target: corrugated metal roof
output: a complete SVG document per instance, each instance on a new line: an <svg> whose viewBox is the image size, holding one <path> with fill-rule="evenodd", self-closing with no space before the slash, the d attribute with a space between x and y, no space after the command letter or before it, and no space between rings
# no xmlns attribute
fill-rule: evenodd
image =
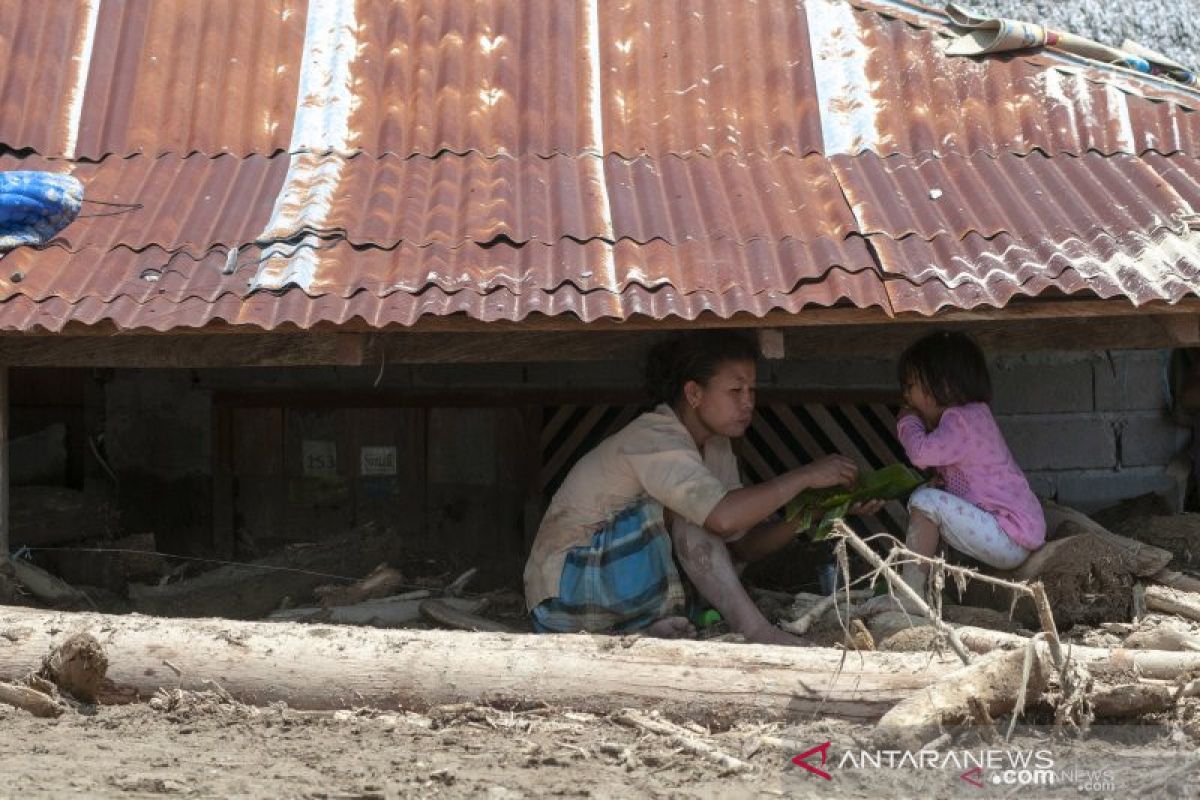
<svg viewBox="0 0 1200 800"><path fill-rule="evenodd" d="M73 162L36 157L0 156L0 170L29 169L69 172L86 184L90 195L144 207L117 216L82 219L59 237L69 249L158 246L201 254L215 245L236 246L260 240L288 239L306 231L344 235L351 243L389 248L399 243L456 245L497 240L554 242L560 238L681 242L703 238L734 241L841 238L858 229L827 160L820 157L683 158L675 156L626 160L616 156L489 158L476 154L408 158L301 154L249 158L193 156L107 158L99 162ZM272 209L286 179L292 184L287 209L272 217ZM321 176L336 174L333 192Z"/></svg>
<svg viewBox="0 0 1200 800"><path fill-rule="evenodd" d="M929 315L944 307L969 309L979 306L1003 307L1016 296L1035 296L1048 292L1067 294L1089 292L1101 298L1123 297L1138 305L1156 301L1173 303L1196 292L1200 282L1200 237L1161 230L1155 234L1129 233L1118 235L1102 232L1090 236L1016 237L1004 232L989 239L974 232L961 239L943 234L928 241L917 236L899 240L884 236L871 239L886 273L903 276L903 280L887 282L890 301L896 313L913 312Z"/></svg>
<svg viewBox="0 0 1200 800"><path fill-rule="evenodd" d="M1163 81L1047 52L983 59L951 59L940 53L945 30L940 14L902 2L815 0L578 0L405 0L216 0L202 4L66 0L52 17L34 4L0 0L0 36L12 52L0 75L0 168L69 171L85 183L89 199L142 205L119 216L81 216L45 251L19 250L0 259L0 330L60 330L69 322L162 330L225 321L268 328L361 320L370 325L411 324L424 315L461 314L484 321L566 313L582 319L752 314L835 305L929 314L943 307L1003 306L1015 297L1083 292L1141 303L1200 294L1189 216L1200 208L1200 94Z"/></svg>
<svg viewBox="0 0 1200 800"><path fill-rule="evenodd" d="M942 157L878 156L868 153L857 156L836 156L831 160L838 179L864 233L899 238L915 235L928 240L945 233L959 240L972 232L988 237L1004 232L1025 236L1120 231L1153 232L1165 227L1181 233L1186 226L1182 219L1192 213L1192 206L1146 160L1128 155L1101 156L1092 152L1081 157L1048 157L1036 152L1027 156L977 154L967 157L955 153Z"/></svg>
<svg viewBox="0 0 1200 800"><path fill-rule="evenodd" d="M655 293L668 288L685 295L696 293L801 294L803 303L830 305L836 300L825 282L830 271L867 272L881 288L878 269L861 236L843 240L823 239L809 245L793 239L778 241L756 240L743 245L729 240L701 240L675 245L656 240L644 245L626 240L613 244L594 239L583 244L567 238L552 244L467 244L459 247L402 245L394 249L356 248L340 239L269 247L252 246L233 251L217 248L200 258L153 247L140 251L87 249L76 253L55 246L42 251L21 249L0 261L0 297L16 293L38 301L57 297L74 304L93 297L111 301L124 296L143 303L154 296L176 301L194 297L212 300L224 293L250 294L252 284L266 272L289 269L302 260L311 271L308 295L347 297L364 290L382 297L397 293L416 294L427 290L485 296L499 288L518 294L550 293L569 288L583 294L619 293L637 285ZM885 293L874 291L862 296L863 304L886 307ZM343 266L349 258L357 265L354 274L347 274ZM87 271L71 268L83 259L91 266Z"/></svg>

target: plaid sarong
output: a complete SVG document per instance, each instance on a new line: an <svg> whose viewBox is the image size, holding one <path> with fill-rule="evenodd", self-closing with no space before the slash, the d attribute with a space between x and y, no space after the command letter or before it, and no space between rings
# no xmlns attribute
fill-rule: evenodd
<svg viewBox="0 0 1200 800"><path fill-rule="evenodd" d="M566 555L559 583L559 596L544 601L531 611L534 630L540 633L567 633L585 631L595 633L627 633L641 630L661 618L684 614L685 591L673 558L671 540L664 522L662 505L647 497L624 510L593 536L589 545L572 548Z"/></svg>

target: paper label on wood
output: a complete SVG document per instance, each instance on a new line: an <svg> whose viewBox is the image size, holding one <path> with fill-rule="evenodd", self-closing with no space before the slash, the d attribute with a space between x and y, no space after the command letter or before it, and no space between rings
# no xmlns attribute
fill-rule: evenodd
<svg viewBox="0 0 1200 800"><path fill-rule="evenodd" d="M397 447L393 446L362 446L360 457L360 475L365 476L395 476L398 471Z"/></svg>
<svg viewBox="0 0 1200 800"><path fill-rule="evenodd" d="M312 440L303 440L302 445L303 475L307 477L335 477L337 473L336 443L332 441Z"/></svg>

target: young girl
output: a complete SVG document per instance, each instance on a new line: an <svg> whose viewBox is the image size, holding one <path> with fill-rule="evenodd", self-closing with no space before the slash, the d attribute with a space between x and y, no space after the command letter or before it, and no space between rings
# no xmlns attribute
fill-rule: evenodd
<svg viewBox="0 0 1200 800"><path fill-rule="evenodd" d="M1001 570L1014 569L1044 543L1046 526L1042 508L1007 446L988 406L993 392L983 353L971 339L962 333L939 332L920 339L901 355L898 372L905 404L897 423L898 437L914 467L936 469L939 488L924 487L914 492L909 502L908 548L921 555L933 556L941 541L983 563ZM904 580L921 595L925 587L928 565L907 564L904 568Z"/></svg>

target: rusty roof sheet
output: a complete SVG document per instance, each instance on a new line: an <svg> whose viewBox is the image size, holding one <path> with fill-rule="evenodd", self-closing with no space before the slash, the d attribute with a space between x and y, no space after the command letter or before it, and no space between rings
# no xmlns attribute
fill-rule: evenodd
<svg viewBox="0 0 1200 800"><path fill-rule="evenodd" d="M850 4L837 0L762 0L755 2L647 0L559 2L555 0L409 0L395 4L370 0L212 0L198 4L129 1L63 0L49 16L38 3L0 3L0 30L12 52L0 75L0 107L6 116L0 144L53 157L97 159L107 154L261 154L303 151L434 156L444 152L496 155L615 153L622 155L755 154L976 152L1192 152L1200 127L1196 94L1158 80L1046 53L977 60L942 56L941 17L896 3Z"/></svg>
<svg viewBox="0 0 1200 800"><path fill-rule="evenodd" d="M427 289L485 295L500 288L517 293L552 292L569 287L581 293L619 293L635 285L654 292L668 287L686 295L698 292L765 294L782 294L822 285L831 270L871 273L882 287L881 273L860 236L843 240L821 239L814 243L758 240L742 245L732 241L702 240L675 245L657 240L644 245L626 240L613 244L597 240L581 243L567 238L552 244L469 244L458 247L402 245L393 249L357 248L340 239L329 241L310 239L294 245L251 246L235 250L215 249L200 258L155 247L139 251L89 249L76 253L57 246L43 250L21 249L0 260L0 296L19 294L37 301L58 297L74 304L91 297L109 301L126 295L141 303L154 296L177 300L193 297L213 299L226 292L246 294L273 273L304 268L309 278L303 288L311 296L331 295L344 298L365 290L383 297L396 292L418 293ZM882 292L870 292L861 298L870 305L885 306ZM834 298L816 294L804 301L830 305ZM343 267L348 258L354 260L358 270L349 276ZM85 272L74 267L84 258L91 266Z"/></svg>
<svg viewBox="0 0 1200 800"><path fill-rule="evenodd" d="M0 170L31 169L71 173L86 185L90 197L143 206L118 215L85 217L64 230L58 240L71 249L155 246L201 254L215 245L237 246L258 241L284 240L305 232L342 234L352 243L390 248L399 243L457 245L501 239L519 243L562 239L649 242L657 239L675 244L704 238L733 241L842 238L858 229L826 158L794 157L639 158L631 161L615 156L488 158L476 154L408 158L299 154L288 157L136 156L92 162L74 162L36 157L0 156Z"/></svg>
<svg viewBox="0 0 1200 800"><path fill-rule="evenodd" d="M751 314L834 305L926 314L950 306L1003 305L1016 296L1078 292L1171 302L1200 290L1189 224L1200 200L1200 93L1156 79L1046 51L978 60L943 56L944 16L911 4L886 0L625 0L621 2L537 0L215 0L202 4L65 0L52 18L34 4L0 0L0 35L12 54L0 68L0 169L71 171L85 183L87 199L141 205L115 217L92 205L45 250L22 249L0 258L0 330L59 330L69 322L164 330L221 320L267 328L361 319L369 324L412 323L424 315L462 313L482 321L568 313L583 319Z"/></svg>
<svg viewBox="0 0 1200 800"><path fill-rule="evenodd" d="M1081 157L1048 157L1036 152L1028 156L976 154L968 157L953 153L942 157L878 156L872 153L834 157L831 164L864 234L881 234L895 239L915 235L928 240L944 234L960 240L972 232L989 238L1003 232L1026 236L1121 231L1153 232L1166 227L1180 233L1193 207L1147 160L1127 155L1102 156L1091 152Z"/></svg>
<svg viewBox="0 0 1200 800"><path fill-rule="evenodd" d="M1004 307L1014 296L1035 296L1047 292L1066 294L1088 292L1102 298L1125 297L1137 306L1156 301L1174 303L1188 295L1195 295L1200 282L1200 237L1189 231L1178 233L1163 229L1153 234L1130 233L1118 235L1103 232L1090 236L1029 237L1018 238L1004 232L990 239L972 232L964 238L942 235L928 241L917 236L899 240L884 236L871 239L885 273L904 277L887 283L889 296L894 311L932 314L942 308Z"/></svg>

